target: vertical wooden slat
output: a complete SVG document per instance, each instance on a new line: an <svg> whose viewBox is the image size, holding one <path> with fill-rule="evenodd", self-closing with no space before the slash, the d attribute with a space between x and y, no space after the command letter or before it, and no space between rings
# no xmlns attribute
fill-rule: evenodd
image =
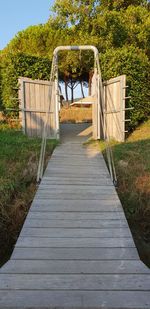
<svg viewBox="0 0 150 309"><path fill-rule="evenodd" d="M40 110L46 110L45 103L45 90L46 86L42 84L40 86ZM45 116L44 113L40 113L40 124L38 132L40 138L40 136L42 136L43 127L44 119Z"/></svg>
<svg viewBox="0 0 150 309"><path fill-rule="evenodd" d="M31 112L30 115L30 120L31 134L32 138L34 136L37 136L37 119L36 114L35 112ZM36 103L35 98L36 88L35 90L36 84L32 83L30 85L30 106L31 110L34 109L32 110L36 110Z"/></svg>
<svg viewBox="0 0 150 309"><path fill-rule="evenodd" d="M118 119L119 121L118 117L118 113L113 113L112 116L113 128L112 137L116 136L117 139L118 136L118 132L119 124ZM113 106L113 110L119 109L118 108L118 98L117 94L118 82L114 83L113 84L113 97L112 95L113 100L112 102Z"/></svg>
<svg viewBox="0 0 150 309"><path fill-rule="evenodd" d="M38 83L36 83L35 86L35 109L37 110L41 110L40 97L40 88L42 86ZM40 120L41 116L41 113L37 112L36 114L35 112L36 124L36 133L38 137L41 136L41 118Z"/></svg>
<svg viewBox="0 0 150 309"><path fill-rule="evenodd" d="M122 139L124 142L125 138L125 104L126 88L126 75L122 75L121 78L120 96L120 105L121 115L121 119L122 135Z"/></svg>
<svg viewBox="0 0 150 309"><path fill-rule="evenodd" d="M117 127L117 133L116 131L117 140L123 141L122 140L122 116L121 101L121 78L120 80L117 84L117 103L116 101L117 105L117 110L121 110L119 111L121 112L116 114L117 122L118 126Z"/></svg>
<svg viewBox="0 0 150 309"><path fill-rule="evenodd" d="M48 117L48 123L47 138L51 138L49 137L53 138L53 131L54 125L56 128L55 124L55 120L53 116L52 115L54 114L54 104L53 106L54 100L53 102L54 98L54 85L51 89L51 90L50 89L49 85L48 87L47 85L47 102L48 102L47 106L47 110L51 110L49 111L53 113L53 114L49 114ZM49 97L50 90L51 91L52 91L51 103L50 100L50 95Z"/></svg>
<svg viewBox="0 0 150 309"><path fill-rule="evenodd" d="M29 83L24 81L25 98L25 108L26 110L30 110L30 85ZM30 114L29 112L25 112L26 122L25 127L25 131L28 136L31 136L30 121Z"/></svg>
<svg viewBox="0 0 150 309"><path fill-rule="evenodd" d="M23 105L22 107L23 103L22 96L23 89L22 82L21 78L18 79L19 88L18 92L19 106L19 111L20 109L19 114L19 118L22 129L22 130L25 134L24 129L25 131L25 125L23 123L23 110L22 112Z"/></svg>
<svg viewBox="0 0 150 309"><path fill-rule="evenodd" d="M48 111L49 105L49 88L47 85L45 88L45 107L46 113ZM47 118L47 114L45 114L44 117L44 122L45 122ZM48 128L47 126L47 136L49 132L48 133L49 129L49 124L47 124Z"/></svg>
<svg viewBox="0 0 150 309"><path fill-rule="evenodd" d="M52 91L52 99L50 104L51 108L50 110L53 112L54 115L57 111L56 104L58 103L56 99L56 87L55 83L54 83L51 89L52 90L48 89L50 90L48 91ZM51 116L53 115L51 113L50 118L50 124L49 129L50 127L51 137L52 135L54 139L56 137L55 134L55 127L57 131L58 129L56 121L56 118Z"/></svg>

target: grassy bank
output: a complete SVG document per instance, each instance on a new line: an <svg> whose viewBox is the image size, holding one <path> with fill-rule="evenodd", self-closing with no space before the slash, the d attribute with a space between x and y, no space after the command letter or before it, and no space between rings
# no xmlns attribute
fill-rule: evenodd
<svg viewBox="0 0 150 309"><path fill-rule="evenodd" d="M117 174L118 182L118 186L117 190L120 198L133 235L136 244L140 255L142 260L150 267L150 120L149 120L143 124L136 129L130 136L125 143L119 143L113 144L113 150L115 163ZM100 144L101 148L105 152L104 145L101 141Z"/></svg>
<svg viewBox="0 0 150 309"><path fill-rule="evenodd" d="M41 139L33 139L27 137L20 132L6 124L1 124L0 127L0 264L6 261L10 254L15 243L35 193L36 187L36 176L39 157L41 143ZM47 160L51 154L56 144L55 140L47 142L46 156Z"/></svg>

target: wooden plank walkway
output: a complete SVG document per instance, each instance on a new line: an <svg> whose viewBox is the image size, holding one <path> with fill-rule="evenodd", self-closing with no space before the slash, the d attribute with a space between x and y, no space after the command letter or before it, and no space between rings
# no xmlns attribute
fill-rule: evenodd
<svg viewBox="0 0 150 309"><path fill-rule="evenodd" d="M102 155L95 149L82 146L82 139L69 139L56 148L49 162L42 181L36 194L11 258L9 262L0 269L0 309L24 308L75 309L83 308L100 309L131 308L141 309L150 308L150 271L140 260L120 202L114 187L111 181Z"/></svg>

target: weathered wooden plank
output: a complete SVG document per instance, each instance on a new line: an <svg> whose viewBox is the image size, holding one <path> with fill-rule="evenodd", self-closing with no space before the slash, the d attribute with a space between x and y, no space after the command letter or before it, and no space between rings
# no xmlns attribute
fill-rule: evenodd
<svg viewBox="0 0 150 309"><path fill-rule="evenodd" d="M90 194L95 194L98 192L100 192L104 194L106 192L108 192L108 194L116 194L116 192L114 188L114 186L100 185L92 185L94 186L88 185L81 185L75 184L77 185L71 185L71 184L67 186L65 185L61 185L57 184L53 185L52 184L46 185L47 184L43 185L43 184L39 186L38 192L44 191L47 192L47 191L51 192L55 191L59 193L59 192L62 193L62 192L67 193L73 192L74 194L74 191L79 194L84 192L88 192Z"/></svg>
<svg viewBox="0 0 150 309"><path fill-rule="evenodd" d="M35 228L23 227L22 231L21 232L21 237L42 237L59 238L57 237L64 238L69 238L67 237L74 238L90 238L88 237L93 238L97 237L102 238L109 238L107 237L116 238L120 238L127 237L127 238L131 237L131 232L130 232L128 227L120 228L116 228L110 229L112 228L105 229L101 229L83 228L85 229L79 228L52 228Z"/></svg>
<svg viewBox="0 0 150 309"><path fill-rule="evenodd" d="M79 168L79 171L77 171L77 168L73 170L71 169L67 169L69 170L62 168L64 167L60 167L60 169L55 168L48 170L48 168L45 172L45 177L50 177L48 178L55 177L59 177L59 174L61 178L71 177L72 178L88 178L89 174L86 169L84 171L83 168ZM108 179L110 179L110 177L108 173L101 169L101 173L97 170L98 171L93 171L93 168L90 172L89 170L91 178L95 178L104 179L105 176Z"/></svg>
<svg viewBox="0 0 150 309"><path fill-rule="evenodd" d="M90 275L82 275L78 274L74 275L72 274L68 275L64 275L32 274L1 274L1 290L10 289L17 289L21 290L24 289L31 290L29 289L36 290L93 290L101 291L116 290L129 291L134 290L139 291L150 290L150 274L112 274Z"/></svg>
<svg viewBox="0 0 150 309"><path fill-rule="evenodd" d="M33 291L25 290L8 290L6 291L0 291L0 309L12 308L15 309L27 309L31 308L44 309L59 309L57 308L66 309L83 309L98 309L102 308L107 309L118 309L122 308L127 309L150 309L150 295L149 291L48 291L40 291L31 290Z"/></svg>
<svg viewBox="0 0 150 309"><path fill-rule="evenodd" d="M87 161L87 163L96 164L100 163L101 164L105 165L105 163L103 161L103 156L93 156L89 157L87 154L87 149L85 148L82 153L82 151L80 146L79 145L78 152L81 150L80 154L76 155L76 151L73 145L73 156L70 156L69 151L67 154L67 146L64 147L63 153L59 154L60 153L55 152L52 158L53 162L57 161L61 161L59 162L62 163L66 161L68 159L70 163L77 165L77 164L79 160L79 164L81 160L82 161L84 165ZM73 160L74 157L78 158L78 161Z"/></svg>
<svg viewBox="0 0 150 309"><path fill-rule="evenodd" d="M108 171L104 168L100 166L95 167L91 166L90 165L87 170L87 167L88 166L80 166L79 170L76 166L62 166L64 165L55 166L51 165L47 167L47 172L62 172L67 173L67 171L69 175L69 173L73 173L79 175L85 174L87 175L91 174L91 176L97 175L97 176L102 173L103 175L108 174Z"/></svg>
<svg viewBox="0 0 150 309"><path fill-rule="evenodd" d="M119 200L92 200L94 201L88 200L60 200L56 199L52 200L42 200L34 199L30 211L43 211L41 212L48 211L72 211L76 212L89 211L95 212L106 211L106 212L113 211L113 212L118 211L123 211L122 207Z"/></svg>
<svg viewBox="0 0 150 309"><path fill-rule="evenodd" d="M58 173L51 173L46 171L48 170L46 170L43 178L42 181L50 181L54 179L59 179L57 180L61 179L78 180L82 179L84 182L85 180L84 185L85 183L86 185L86 181L90 181L90 180L94 182L95 181L102 181L106 179L107 182L107 180L111 181L110 176L109 174L106 174L104 179L104 177L103 174L95 175L91 175L87 177L87 175L81 174L83 175L73 174L69 174L69 176L66 172L64 175L62 174L59 175Z"/></svg>
<svg viewBox="0 0 150 309"><path fill-rule="evenodd" d="M84 260L82 261L91 260L126 260L135 260L139 259L139 257L136 248L126 248L121 247L119 248L85 248L41 248L36 248L36 246L33 250L31 247L27 248L21 248L15 247L15 249L12 255L12 259L41 260L39 259L46 260Z"/></svg>
<svg viewBox="0 0 150 309"><path fill-rule="evenodd" d="M72 308L81 309L81 308L88 309L98 309L102 308L107 309L118 309L122 308L127 309L127 308L142 309L150 309L150 296L149 291L86 291L39 291L27 291L25 290L21 291L0 291L0 309L12 308L12 303L14 305L13 309L36 308L41 309L55 309L59 308L64 309L74 309Z"/></svg>
<svg viewBox="0 0 150 309"><path fill-rule="evenodd" d="M74 164L76 164L82 162L84 163L87 162L87 164L91 162L91 164L101 164L106 167L105 164L103 156L88 156L86 149L82 150L79 147L78 152L76 152L76 150L73 145L72 147L72 151L68 150L67 147L66 145L64 149L58 152L58 147L56 150L53 155L52 159L54 160L55 159L61 162L61 163L66 161L69 160L70 162L74 162ZM50 166L50 163L48 163L48 166Z"/></svg>
<svg viewBox="0 0 150 309"><path fill-rule="evenodd" d="M70 184L74 185L78 184L79 185L89 185L93 186L98 185L96 186L102 185L102 186L106 185L108 186L112 186L112 182L111 180L106 178L107 179L102 178L100 179L99 177L95 178L89 178L65 177L60 177L52 176L50 177L44 177L41 183L41 187L43 185L50 185L48 184L57 185L70 185Z"/></svg>
<svg viewBox="0 0 150 309"><path fill-rule="evenodd" d="M49 200L41 199L39 200L35 198L32 204L31 210L34 208L39 207L41 206L43 210L44 208L45 207L51 208L55 207L56 210L60 208L60 210L64 208L64 211L68 209L71 210L76 211L80 210L81 212L84 211L94 211L92 212L99 211L108 211L109 209L115 211L123 211L120 201L115 199L115 200L92 200L94 201L88 200L82 200L78 199L74 200L68 200L53 199Z"/></svg>
<svg viewBox="0 0 150 309"><path fill-rule="evenodd" d="M68 260L63 260L65 261L59 260L28 260L10 260L0 271L0 273L5 274L63 274L150 274L150 270L147 268L145 266L141 261L137 260L108 260L98 261L92 260L94 261Z"/></svg>
<svg viewBox="0 0 150 309"><path fill-rule="evenodd" d="M67 167L66 169L62 167L56 168L47 168L45 174L45 176L50 176L54 174L55 175L56 173L56 175L60 173L60 175L70 176L72 175L76 177L76 176L81 177L88 177L90 173L91 177L96 177L100 176L101 177L106 176L110 177L108 172L102 169L99 171L98 169L94 171L92 168L89 172L89 174L86 168L80 168L79 170L74 168L71 168L67 170Z"/></svg>
<svg viewBox="0 0 150 309"><path fill-rule="evenodd" d="M126 221L124 220L74 220L76 221L70 220L50 220L46 219L42 220L36 219L29 219L27 218L24 224L24 227L36 227L40 228L42 227L49 228L47 227L53 228L51 227L60 228L90 228L104 228L108 229L111 228L126 227L128 226Z"/></svg>
<svg viewBox="0 0 150 309"><path fill-rule="evenodd" d="M69 171L70 169L78 171L78 176L80 176L80 168L82 168L83 173L84 171L87 172L88 168L87 170L88 163L87 161L87 166L82 166L82 161L79 165L75 166L69 166L69 170L68 168ZM102 164L100 165L99 166L97 162L97 171L99 172L99 176L101 176L101 173L104 173L109 176L110 179L110 173L109 175L108 170L105 165L104 167ZM54 169L56 170L59 165L60 169L62 169L66 171L67 169L67 166L63 166L63 163L59 164L56 165L58 166L52 166L49 164L48 163L46 171L48 171ZM78 163L78 158L72 158L72 160L76 160ZM94 174L93 172L91 176L89 173L89 177L94 177ZM96 169L96 165L94 168L93 166L94 172ZM96 175L95 173L95 176L99 177L98 176L98 172ZM92 170L92 165L91 167L90 165L90 170Z"/></svg>
<svg viewBox="0 0 150 309"><path fill-rule="evenodd" d="M100 206L100 207L96 209L97 208L93 206L93 210L92 207L85 206L85 209L83 206L80 211L79 207L76 207L76 205L74 205L74 208L68 205L52 205L48 204L49 203L49 200L44 200L45 202L48 202L46 206L46 203L44 203L43 204L43 200L38 200L36 201L39 203L35 203L34 206L31 207L30 212L67 212L79 212L79 213L84 211L89 212L99 213L102 212L123 212L122 210L117 208L118 207L112 206ZM62 200L63 203L66 200Z"/></svg>
<svg viewBox="0 0 150 309"><path fill-rule="evenodd" d="M54 247L52 248L62 247L71 248L75 247L80 248L89 247L114 248L124 248L135 247L134 243L131 237L129 238L110 238L112 237L106 238L70 238L72 237L66 238L57 238L31 237L19 237L19 238L16 244L16 247L27 247L34 248L34 247L38 248L49 247L47 248Z"/></svg>
<svg viewBox="0 0 150 309"><path fill-rule="evenodd" d="M86 145L83 145L82 141L78 142L80 143L76 143L70 142L68 143L64 142L59 145L58 146L56 150L54 155L57 156L61 156L61 155L65 157L69 155L69 151L71 151L73 155L73 156L80 155L78 156L83 156L83 154L85 158L89 158L89 159L93 158L93 159L97 158L102 159L103 157L102 151L101 153L99 149L98 151L93 150L93 148Z"/></svg>
<svg viewBox="0 0 150 309"><path fill-rule="evenodd" d="M125 219L125 216L123 212L102 212L102 211L98 213L99 212L43 212L43 213L36 211L38 212L32 212L30 211L28 215L28 218L35 219L52 219L56 220L59 219L80 220L108 220Z"/></svg>
<svg viewBox="0 0 150 309"><path fill-rule="evenodd" d="M51 159L51 164L48 164L49 169L51 166L54 167L58 165L59 165L66 168L68 164L68 166L73 168L78 167L82 166L80 167L87 168L87 166L91 168L93 167L95 169L96 167L100 168L105 169L108 171L107 167L103 160L105 159L93 158L85 158L84 154L83 157L76 156L71 155L71 156L69 155L65 157L56 157L54 154Z"/></svg>
<svg viewBox="0 0 150 309"><path fill-rule="evenodd" d="M102 161L98 162L100 163L90 164L88 165L88 164L88 162L86 162L86 159L85 162L86 163L87 163L87 165L79 162L79 165L69 164L67 167L67 164L63 164L63 162L58 164L56 164L57 160L55 163L53 162L50 164L48 164L47 169L50 170L57 169L59 164L59 166L60 168L66 170L68 167L68 170L75 170L75 168L78 172L78 167L81 167L84 172L84 170L86 171L90 170L97 171L95 170L99 171L99 175L101 170L101 169L105 171L107 174L108 170L104 162ZM77 157L76 161L77 163L79 159ZM68 161L70 160L68 157ZM87 166L89 167L87 169ZM74 159L75 161L75 158Z"/></svg>
<svg viewBox="0 0 150 309"><path fill-rule="evenodd" d="M60 168L60 171L56 170L54 171L50 171L46 170L44 175L45 175L46 178L51 178L52 180L52 177L57 177L64 178L68 177L73 179L79 177L79 178L83 177L81 178L85 178L87 179L89 175L88 173L80 171L79 175L76 170L76 172L74 171L73 173L69 171L68 172L66 171L62 171ZM91 174L91 178L92 178L96 177L94 178L100 177L98 178L103 179L105 178L110 179L110 175L103 172L100 174Z"/></svg>
<svg viewBox="0 0 150 309"><path fill-rule="evenodd" d="M57 192L56 190L52 192L45 192L42 190L41 190L40 194L38 190L38 192L35 196L35 198L40 200L43 199L60 199L65 200L69 199L75 200L80 198L81 200L85 200L87 199L92 200L96 200L105 199L107 200L112 199L116 199L117 201L117 195L112 193L108 194L107 195L107 191L104 193L101 192L101 193L94 194L86 192L83 192L79 194L77 191L77 193L75 192L65 193Z"/></svg>
<svg viewBox="0 0 150 309"><path fill-rule="evenodd" d="M98 169L99 170L101 169L105 171L106 172L108 172L107 167L102 163L104 162L98 163L99 162L95 163L97 162L93 163L84 161L86 162L82 163L84 162L78 162L78 159L76 164L71 161L68 159L66 161L62 161L61 163L61 161L52 159L51 166L50 164L49 169L53 168L57 168L58 166L58 164L61 168L63 167L65 169L74 169L75 167L78 168L87 169L87 165L88 167L88 169L92 169L94 171Z"/></svg>
<svg viewBox="0 0 150 309"><path fill-rule="evenodd" d="M75 204L71 206L67 205L64 203L61 205L53 204L51 205L50 201L45 199L46 200L42 200L36 200L38 203L33 204L30 210L32 212L36 211L41 212L72 212L84 212L82 211L91 212L114 212L116 211L121 212L123 211L121 208L109 205L104 205L106 206L101 205L98 207L86 206L81 207L81 211L78 203L76 206ZM66 200L61 201L63 202L66 201ZM71 201L75 201L77 200L73 200ZM44 201L45 203L42 202Z"/></svg>
<svg viewBox="0 0 150 309"><path fill-rule="evenodd" d="M86 160L85 161L85 157L78 157L74 155L73 158L72 157L68 156L64 157L59 156L59 157L54 154L51 159L51 164L49 166L53 165L55 166L56 164L63 165L63 166L68 164L70 166L79 166L81 165L87 167L87 166L91 166L95 167L98 166L102 166L103 168L107 168L103 161L103 158L86 158ZM77 160L73 160L74 157L74 159L78 159Z"/></svg>
<svg viewBox="0 0 150 309"><path fill-rule="evenodd" d="M68 148L66 144L64 146L62 145L57 147L56 151L55 152L54 157L55 155L62 156L62 158L65 153L65 157L72 157L73 155L73 158L76 157L80 159L80 158L83 159L91 159L91 158L95 159L95 160L99 158L100 157L96 154L92 154L88 155L87 150L85 148L81 148L81 146L77 146L77 147L73 144L71 144L70 148L69 146ZM101 160L102 156L100 159ZM62 148L59 148L60 147Z"/></svg>
<svg viewBox="0 0 150 309"><path fill-rule="evenodd" d="M54 204L50 205L49 202L49 200L43 200L48 203L47 204L42 202L44 201L42 200L37 200L38 203L35 203L34 206L31 207L30 211L33 212L37 211L40 212L77 212L84 212L82 211L91 212L113 212L117 211L122 212L122 211L121 207L120 209L114 206L103 206L97 207L91 206L91 207L86 206L81 207L81 209L80 211L79 205L75 205L71 207L72 206L66 205L60 205L60 206L56 204L56 205ZM64 202L65 200L61 201Z"/></svg>

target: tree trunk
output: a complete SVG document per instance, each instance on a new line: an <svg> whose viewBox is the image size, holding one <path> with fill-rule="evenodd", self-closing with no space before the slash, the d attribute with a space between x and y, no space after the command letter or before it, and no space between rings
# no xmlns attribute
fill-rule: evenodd
<svg viewBox="0 0 150 309"><path fill-rule="evenodd" d="M71 83L71 101L73 104L74 100L74 88L72 82Z"/></svg>
<svg viewBox="0 0 150 309"><path fill-rule="evenodd" d="M81 85L81 89L82 97L85 98L83 87L83 84L81 80L80 85Z"/></svg>
<svg viewBox="0 0 150 309"><path fill-rule="evenodd" d="M68 102L69 101L68 96L68 89L67 84L68 84L66 80L65 81L65 91L66 101Z"/></svg>
<svg viewBox="0 0 150 309"><path fill-rule="evenodd" d="M91 70L89 73L89 79L88 83L89 87L89 96L91 96L92 86L92 81L93 73Z"/></svg>

